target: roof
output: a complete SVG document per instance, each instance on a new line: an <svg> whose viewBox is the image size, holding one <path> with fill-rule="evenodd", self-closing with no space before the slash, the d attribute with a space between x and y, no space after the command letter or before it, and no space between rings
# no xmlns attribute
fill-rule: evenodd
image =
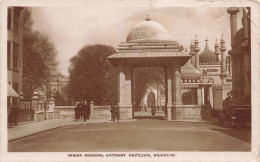
<svg viewBox="0 0 260 162"><path fill-rule="evenodd" d="M167 58L172 57L189 57L191 56L183 52L179 52L175 51L171 52L147 52L143 51L145 52L131 52L127 53L129 52L116 53L108 57L111 59L118 58L154 58L163 57Z"/></svg>
<svg viewBox="0 0 260 162"><path fill-rule="evenodd" d="M141 39L155 38L158 39L165 40L169 39L169 34L167 30L160 24L156 22L152 21L151 20L148 16L145 20L135 25L134 27L129 33L127 37L127 41Z"/></svg>
<svg viewBox="0 0 260 162"><path fill-rule="evenodd" d="M10 97L20 97L17 93L11 86L11 85L8 84L7 89L7 96Z"/></svg>
<svg viewBox="0 0 260 162"><path fill-rule="evenodd" d="M181 78L182 82L202 82L200 81L201 79L200 75L201 77L201 75L198 69L197 69L192 65L191 64L189 60L185 65L181 67Z"/></svg>
<svg viewBox="0 0 260 162"><path fill-rule="evenodd" d="M212 52L209 48L207 42L204 50L203 50L199 56L199 61L200 65L209 65L220 64L218 59L214 52Z"/></svg>
<svg viewBox="0 0 260 162"><path fill-rule="evenodd" d="M184 65L186 62L191 56L183 51L183 47L178 43L176 41L152 39L147 39L143 40L134 40L121 43L117 49L116 48L116 53L108 57L108 60L116 67L119 62L119 60L127 60L130 64L134 63L135 64L149 65L152 64L156 65L161 64L165 64L165 61L171 61L174 59L178 59L179 60L181 65ZM153 64L150 59L154 60Z"/></svg>

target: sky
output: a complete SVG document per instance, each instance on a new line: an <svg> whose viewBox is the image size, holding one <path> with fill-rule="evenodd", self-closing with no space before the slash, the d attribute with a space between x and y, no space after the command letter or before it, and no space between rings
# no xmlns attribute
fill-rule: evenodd
<svg viewBox="0 0 260 162"><path fill-rule="evenodd" d="M32 10L33 28L48 35L52 42L55 44L57 53L57 60L59 64L58 68L63 75L68 76L68 68L70 64L69 60L85 45L103 44L113 46L115 49L121 42L125 42L128 34L137 23L144 21L147 14L149 13L151 20L159 23L164 26L169 33L170 39L176 41L188 49L192 38L194 40L196 33L199 41L200 53L205 49L205 39L208 39L209 48L214 52L214 46L216 39L220 40L222 33L226 42L227 51L231 49L230 40L230 16L227 12L227 8L205 7L182 8L166 7L155 7L151 8L147 7L119 6L114 5L104 6L92 5L88 7L33 7ZM240 22L242 14L238 14L238 23ZM243 26L239 23L238 29Z"/></svg>

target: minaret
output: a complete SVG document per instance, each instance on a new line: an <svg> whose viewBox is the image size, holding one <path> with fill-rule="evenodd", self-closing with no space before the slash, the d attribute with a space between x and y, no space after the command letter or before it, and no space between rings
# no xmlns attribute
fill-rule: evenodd
<svg viewBox="0 0 260 162"><path fill-rule="evenodd" d="M222 83L223 86L225 82L225 77L227 76L226 67L226 62L224 52L226 51L224 38L223 37L223 33L222 36L220 43L220 49L219 49L221 52L221 73L222 81L223 85Z"/></svg>
<svg viewBox="0 0 260 162"><path fill-rule="evenodd" d="M190 52L189 53L192 57L190 59L191 65L195 66L195 59L194 54L195 56L194 47L193 40L191 40L190 48Z"/></svg>
<svg viewBox="0 0 260 162"><path fill-rule="evenodd" d="M219 54L220 54L219 50L219 46L216 38L215 49L215 53L217 60L218 63L219 61Z"/></svg>
<svg viewBox="0 0 260 162"><path fill-rule="evenodd" d="M198 42L199 43L197 39L197 35L196 33L194 44L195 58L195 69L196 67L199 71L199 53L198 53L200 50L198 46Z"/></svg>
<svg viewBox="0 0 260 162"><path fill-rule="evenodd" d="M237 15L235 15L239 12L239 8L235 7L231 7L227 9L227 11L230 15L230 20L231 36L231 46L234 47L234 36L237 31L237 21L236 23Z"/></svg>

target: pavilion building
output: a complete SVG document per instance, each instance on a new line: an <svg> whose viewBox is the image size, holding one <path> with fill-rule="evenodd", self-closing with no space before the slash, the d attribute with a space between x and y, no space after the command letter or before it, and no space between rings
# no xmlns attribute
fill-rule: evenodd
<svg viewBox="0 0 260 162"><path fill-rule="evenodd" d="M120 44L116 51L116 53L108 57L109 61L115 66L119 68L119 96L120 116L128 118L133 118L132 89L132 76L133 68L138 67L150 67L148 66L157 67L161 67L165 69L165 93L161 94L161 86L157 86L154 91L150 87L150 92L157 96L157 101L160 97L164 99L165 103L156 101L157 106L165 106L165 116L168 120L185 119L201 119L202 106L208 101L213 105L213 89L214 79L207 76L207 72L205 69L201 71L200 67L204 67L203 63L199 64L199 50L197 37L191 47L190 54L183 50L183 46L176 42L171 40L167 31L163 26L153 21L147 16L145 20L134 27L132 31L128 34L127 41ZM220 48L222 53L224 53L224 43L222 43ZM143 100L143 104L148 101ZM200 60L204 60L202 56ZM143 97L147 100L147 96ZM221 64L221 67L225 64ZM148 95L150 93L144 93Z"/></svg>

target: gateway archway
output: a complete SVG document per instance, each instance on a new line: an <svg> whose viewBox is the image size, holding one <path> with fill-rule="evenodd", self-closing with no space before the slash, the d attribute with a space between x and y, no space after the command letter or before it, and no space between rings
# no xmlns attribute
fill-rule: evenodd
<svg viewBox="0 0 260 162"><path fill-rule="evenodd" d="M132 80L132 73L134 67L161 67L165 69L166 95L166 99L165 106L167 109L165 116L168 120L176 119L176 110L182 103L181 76L180 69L192 56L183 52L183 47L178 43L169 39L169 35L166 29L161 25L157 23L152 21L148 16L144 21L136 25L132 31L128 34L127 41L120 44L115 54L108 57L109 61L119 70L119 83L118 87L119 93L118 92L119 98L120 115L122 118L133 119Z"/></svg>

